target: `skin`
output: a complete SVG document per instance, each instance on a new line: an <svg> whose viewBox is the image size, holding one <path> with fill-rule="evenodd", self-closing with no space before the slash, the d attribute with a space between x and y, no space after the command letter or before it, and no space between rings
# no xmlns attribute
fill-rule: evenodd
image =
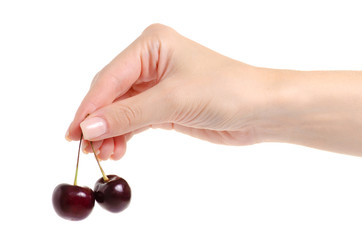
<svg viewBox="0 0 362 240"><path fill-rule="evenodd" d="M237 145L246 145L264 142L282 142L298 144L315 148L358 156L362 156L362 71L299 71L259 68L223 56L182 36L172 29L163 25L155 24L150 26L127 48L100 71L96 75L87 94L80 105L66 134L67 140L79 140L82 130L84 135L84 152L92 152L88 141L92 141L100 159L119 159L125 154L126 143L132 136L149 128L173 129L182 133L218 144ZM92 136L88 122L103 119L104 133L96 137Z"/></svg>

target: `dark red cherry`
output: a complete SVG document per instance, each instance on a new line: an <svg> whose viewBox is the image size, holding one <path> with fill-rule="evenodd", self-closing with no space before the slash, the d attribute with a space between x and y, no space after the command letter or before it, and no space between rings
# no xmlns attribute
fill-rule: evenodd
<svg viewBox="0 0 362 240"><path fill-rule="evenodd" d="M106 182L102 177L97 181L94 188L94 192L96 201L104 208L109 211L115 213L123 211L129 205L131 197L131 190L128 184L124 179L119 177L115 175L106 175L110 179Z"/></svg>
<svg viewBox="0 0 362 240"><path fill-rule="evenodd" d="M81 220L87 217L91 212L94 206L95 200L94 193L90 188L67 184L60 184L54 189L52 197L53 206L56 212L59 216L68 220Z"/></svg>

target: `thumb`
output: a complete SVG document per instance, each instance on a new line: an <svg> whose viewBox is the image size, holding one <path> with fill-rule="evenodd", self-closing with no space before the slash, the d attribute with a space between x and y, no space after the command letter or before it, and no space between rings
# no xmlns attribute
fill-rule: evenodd
<svg viewBox="0 0 362 240"><path fill-rule="evenodd" d="M166 101L165 96L160 89L158 84L150 89L135 96L122 100L113 103L97 110L90 115L80 124L83 134L84 139L93 141L100 140L125 134L149 125L169 121L169 117L171 114L169 105L169 101Z"/></svg>

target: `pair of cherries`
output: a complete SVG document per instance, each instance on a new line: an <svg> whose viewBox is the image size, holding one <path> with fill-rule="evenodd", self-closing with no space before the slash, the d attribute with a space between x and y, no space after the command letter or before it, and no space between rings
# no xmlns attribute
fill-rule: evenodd
<svg viewBox="0 0 362 240"><path fill-rule="evenodd" d="M77 185L77 179L79 162L80 148L81 148L82 136L81 137L78 152L76 171L74 182L74 185L68 184L60 184L54 189L52 197L53 206L56 212L59 216L68 220L75 220L73 221L81 220L89 216L92 211L96 201L105 209L111 212L117 213L122 211L128 207L131 197L131 190L126 180L116 175L105 175L105 174L94 151L92 142L90 142L96 159L103 176L95 184L94 191L87 187L81 187Z"/></svg>

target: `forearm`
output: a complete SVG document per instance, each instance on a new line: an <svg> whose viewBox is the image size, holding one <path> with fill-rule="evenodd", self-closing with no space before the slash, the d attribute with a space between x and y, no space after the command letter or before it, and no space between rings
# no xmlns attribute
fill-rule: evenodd
<svg viewBox="0 0 362 240"><path fill-rule="evenodd" d="M274 78L271 82L271 87L275 93L272 97L269 110L264 111L262 119L259 123L258 131L261 141L288 142L341 153L362 156L362 71L302 71L274 70Z"/></svg>

